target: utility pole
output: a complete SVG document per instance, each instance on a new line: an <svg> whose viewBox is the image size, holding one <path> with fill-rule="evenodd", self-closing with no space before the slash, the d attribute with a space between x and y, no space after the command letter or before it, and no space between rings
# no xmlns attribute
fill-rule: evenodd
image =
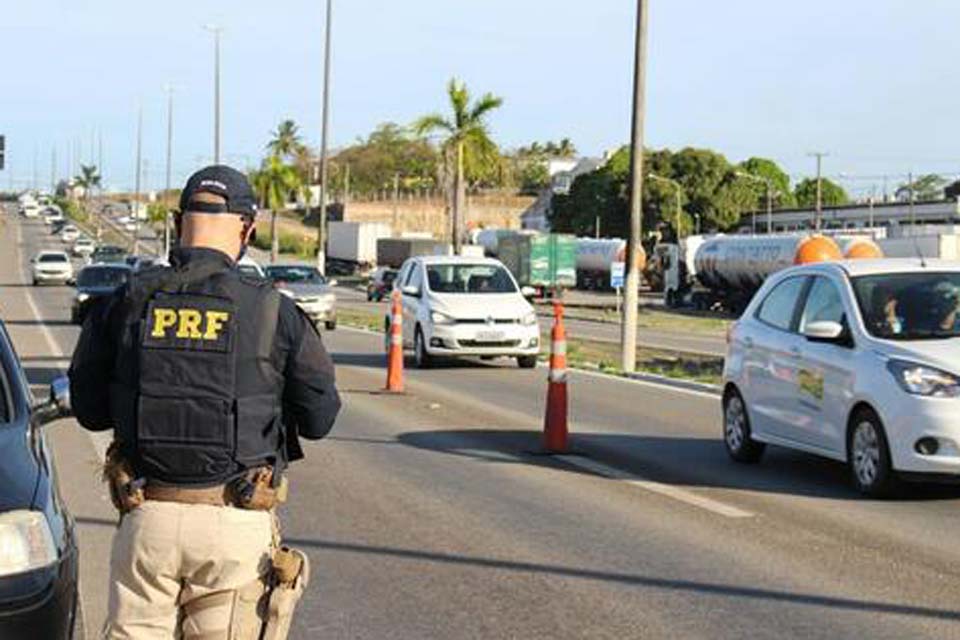
<svg viewBox="0 0 960 640"><path fill-rule="evenodd" d="M322 109L321 152L321 177L319 189L319 197L320 211L318 221L317 244L317 267L321 273L325 274L327 210L328 162L329 98L330 89L332 12L332 0L326 0L326 17L324 55L324 69Z"/></svg>
<svg viewBox="0 0 960 640"><path fill-rule="evenodd" d="M913 176L912 171L908 173L909 206L909 212L911 227L911 234L915 236L916 221L914 204L915 198L915 194L913 180Z"/></svg>
<svg viewBox="0 0 960 640"><path fill-rule="evenodd" d="M97 139L97 163L98 171L101 177L101 193L103 189L103 177L104 173L103 160L103 147L102 130L98 128Z"/></svg>
<svg viewBox="0 0 960 640"><path fill-rule="evenodd" d="M167 96L167 129L166 152L165 177L164 206L165 215L164 220L164 232L163 257L169 256L171 239L171 217L169 201L171 186L172 156L173 124L173 88L170 84L166 86Z"/></svg>
<svg viewBox="0 0 960 640"><path fill-rule="evenodd" d="M138 255L139 251L140 215L139 207L140 201L141 177L142 155L142 105L138 105L137 130L136 153L135 186L135 196L133 204L134 235L132 243L132 255Z"/></svg>
<svg viewBox="0 0 960 640"><path fill-rule="evenodd" d="M807 156L815 157L817 169L816 188L815 224L815 230L820 232L822 221L822 174L821 172L822 158L830 154L823 152L810 152Z"/></svg>
<svg viewBox="0 0 960 640"><path fill-rule="evenodd" d="M394 233L398 232L399 224L399 191L400 175L397 171L394 176L393 187L393 211L392 224Z"/></svg>
<svg viewBox="0 0 960 640"><path fill-rule="evenodd" d="M204 25L204 29L214 34L214 164L220 164L221 150L221 127L220 116L221 110L220 105L221 101L220 96L220 37L223 30L221 26L209 25Z"/></svg>
<svg viewBox="0 0 960 640"><path fill-rule="evenodd" d="M32 188L35 192L39 189L38 174L38 148L36 143L34 147L33 162Z"/></svg>
<svg viewBox="0 0 960 640"><path fill-rule="evenodd" d="M631 160L630 220L627 248L626 278L621 332L621 367L624 372L631 373L635 370L636 363L637 308L639 280L639 266L637 262L641 241L643 168L643 148L645 91L647 12L647 0L637 0L634 72L634 89L631 143L632 151Z"/></svg>
<svg viewBox="0 0 960 640"><path fill-rule="evenodd" d="M55 196L56 192L56 166L57 164L56 147L54 144L51 148L50 182L50 194Z"/></svg>
<svg viewBox="0 0 960 640"><path fill-rule="evenodd" d="M349 201L350 197L350 165L348 162L345 166L344 187L343 202L344 210L344 214L346 211L346 206Z"/></svg>

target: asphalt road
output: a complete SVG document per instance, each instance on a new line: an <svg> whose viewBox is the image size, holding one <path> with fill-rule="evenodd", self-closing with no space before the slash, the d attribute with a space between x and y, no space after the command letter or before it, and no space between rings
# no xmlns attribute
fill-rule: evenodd
<svg viewBox="0 0 960 640"><path fill-rule="evenodd" d="M705 394L575 372L570 377L572 444L584 457L553 458L536 455L545 393L545 371L521 371L511 364L463 362L430 371L408 371L406 395L385 395L381 336L338 328L324 337L336 361L345 408L330 439L305 445L307 459L291 471L292 499L282 513L287 542L310 553L315 578L298 612L293 638L960 638L960 542L960 488L917 487L905 499L878 502L859 499L847 485L842 465L772 447L761 465L749 467L729 463L719 440L719 402ZM34 382L46 381L71 351L78 330L67 324L70 289L26 287L19 267L38 246L35 225L23 227L23 246L16 249L19 222L8 217L0 232L0 309ZM67 420L49 427L64 490L81 530L84 603L92 628L102 621L107 548L115 519L94 473L98 442Z"/></svg>

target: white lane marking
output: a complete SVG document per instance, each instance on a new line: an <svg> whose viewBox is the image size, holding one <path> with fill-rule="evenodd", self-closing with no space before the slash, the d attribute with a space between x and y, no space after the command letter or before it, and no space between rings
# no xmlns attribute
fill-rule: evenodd
<svg viewBox="0 0 960 640"><path fill-rule="evenodd" d="M574 375L580 375L600 378L607 381L643 386L674 393L690 395L713 400L717 400L719 396L719 391L715 393L676 386L666 383L623 377L585 369L571 369L570 373ZM349 332L374 336L383 339L385 333L341 324L337 329ZM545 362L538 362L538 368L548 368L549 364Z"/></svg>
<svg viewBox="0 0 960 640"><path fill-rule="evenodd" d="M755 514L713 499L705 497L685 489L676 486L643 479L621 470L585 457L573 455L561 455L556 457L564 462L604 477L624 482L631 485L705 510L729 518L752 518Z"/></svg>
<svg viewBox="0 0 960 640"><path fill-rule="evenodd" d="M48 326L44 322L38 307L34 299L31 289L25 287L25 295L27 303L35 318L39 323L40 330L49 349L49 353L60 359L61 350ZM99 460L104 460L109 443L112 438L112 432L88 432L90 439ZM23 267L21 247L23 243L22 224L17 224L17 266L21 284L27 282ZM56 366L60 374L65 374L67 367L63 366L63 361L69 366L70 357L66 357L56 362Z"/></svg>

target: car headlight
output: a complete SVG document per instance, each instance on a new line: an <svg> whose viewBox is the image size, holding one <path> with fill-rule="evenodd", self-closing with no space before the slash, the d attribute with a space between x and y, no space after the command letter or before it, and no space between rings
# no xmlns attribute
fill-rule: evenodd
<svg viewBox="0 0 960 640"><path fill-rule="evenodd" d="M523 316L520 321L522 325L529 326L536 325L538 320L537 315L535 311L531 311Z"/></svg>
<svg viewBox="0 0 960 640"><path fill-rule="evenodd" d="M433 311L431 314L431 319L434 324L445 325L455 324L456 320L451 316L441 312L437 311Z"/></svg>
<svg viewBox="0 0 960 640"><path fill-rule="evenodd" d="M903 389L908 393L915 395L934 397L951 398L960 396L960 378L951 374L935 368L915 363L898 360L890 360L887 364L888 369Z"/></svg>
<svg viewBox="0 0 960 640"><path fill-rule="evenodd" d="M82 303L86 301L90 298L90 295L86 293L80 293L76 294L76 299L78 303Z"/></svg>
<svg viewBox="0 0 960 640"><path fill-rule="evenodd" d="M57 561L57 552L53 537L46 519L42 513L35 511L17 510L0 515L0 576L6 576L30 571L50 565Z"/></svg>

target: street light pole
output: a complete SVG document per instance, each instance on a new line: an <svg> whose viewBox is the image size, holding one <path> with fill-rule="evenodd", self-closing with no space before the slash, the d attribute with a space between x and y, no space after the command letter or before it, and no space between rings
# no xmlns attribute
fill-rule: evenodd
<svg viewBox="0 0 960 640"><path fill-rule="evenodd" d="M815 230L820 232L822 221L822 171L821 173L822 158L830 154L818 151L808 153L808 156L815 157L817 169L816 186L815 224Z"/></svg>
<svg viewBox="0 0 960 640"><path fill-rule="evenodd" d="M142 105L138 105L136 156L135 187L135 196L133 205L134 235L132 245L132 253L135 257L139 252L140 213L139 209L141 182L142 150Z"/></svg>
<svg viewBox="0 0 960 640"><path fill-rule="evenodd" d="M646 45L647 23L647 0L637 0L634 72L634 88L631 143L630 225L627 246L627 254L625 291L621 330L621 363L623 372L630 373L635 372L636 364L637 311L639 280L639 266L637 260L641 243L642 219L643 153L645 97Z"/></svg>
<svg viewBox="0 0 960 640"><path fill-rule="evenodd" d="M220 36L223 30L222 27L211 25L204 25L204 29L214 34L214 164L220 164L221 140L220 105L221 101L220 96Z"/></svg>
<svg viewBox="0 0 960 640"><path fill-rule="evenodd" d="M169 201L171 186L172 160L173 118L173 95L174 91L172 85L167 85L166 90L168 95L167 106L167 133L164 200L165 209L164 228L164 257L168 256L170 251L171 237L171 215Z"/></svg>
<svg viewBox="0 0 960 640"><path fill-rule="evenodd" d="M326 17L324 55L324 70L321 143L319 201L320 209L318 221L317 244L317 266L320 272L325 274L327 210L328 149L329 109L331 50L332 12L332 0L326 0Z"/></svg>

